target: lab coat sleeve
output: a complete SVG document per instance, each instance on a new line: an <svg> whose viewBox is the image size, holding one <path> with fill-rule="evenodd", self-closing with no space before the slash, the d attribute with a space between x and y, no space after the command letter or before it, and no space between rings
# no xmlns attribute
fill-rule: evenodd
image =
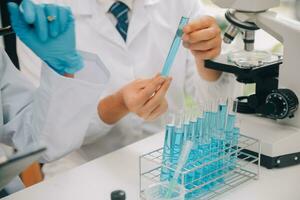
<svg viewBox="0 0 300 200"><path fill-rule="evenodd" d="M216 81L212 82L207 81L202 78L201 77L198 72L197 67L194 56L187 50L186 72L185 85L185 92L189 95L193 96L198 103L203 104L209 101L212 101L217 99L234 98L237 94L239 92L239 88L236 83L234 75L226 73L223 73L220 78ZM192 20L200 17L204 15L210 15L205 11L204 7L199 0L188 0L186 4L186 9L192 13L190 15Z"/></svg>
<svg viewBox="0 0 300 200"><path fill-rule="evenodd" d="M41 85L35 96L36 101L33 108L34 114L34 120L37 125L36 128L39 138L38 138L48 149L44 157L44 161L50 161L58 158L78 148L82 145L93 114L97 108L100 96L105 86L105 82L102 84L96 84L81 80L75 80L63 77L58 75L48 67L43 66L42 71ZM92 65L103 65L99 60L88 59L88 53L85 53L85 67L89 67ZM108 70L103 70L107 72L105 76L109 76ZM97 66L101 68L106 69L104 66Z"/></svg>
<svg viewBox="0 0 300 200"><path fill-rule="evenodd" d="M1 88L1 102L2 120L3 124L0 129L0 141L10 146L14 147L18 149L22 149L30 144L37 143L33 136L32 121L32 112L33 96L35 89L21 74L13 65L3 49L0 49L0 68L1 72L0 74Z"/></svg>
<svg viewBox="0 0 300 200"><path fill-rule="evenodd" d="M7 56L2 49L1 56L1 90L2 100L3 120L4 124L1 128L0 140L20 150L26 149L29 145L45 145L48 149L41 162L51 161L64 155L81 146L93 112L96 109L99 98L104 88L104 84L100 85L91 83L81 80L75 80L63 77L59 75L50 68L43 66L40 87L36 90L15 68ZM85 59L85 65L99 65L99 61L92 59Z"/></svg>
<svg viewBox="0 0 300 200"><path fill-rule="evenodd" d="M201 106L208 102L222 99L231 98L231 99L237 96L239 89L237 84L233 75L227 73L223 73L217 81L211 82L204 80L198 73L196 64L192 55L189 55L191 58L187 60L186 74L185 83L185 93L195 98L195 99Z"/></svg>
<svg viewBox="0 0 300 200"><path fill-rule="evenodd" d="M86 135L84 142L84 145L90 144L94 142L98 139L107 134L113 127L113 125L110 125L104 122L99 116L97 112L95 113L94 113L91 121L87 130Z"/></svg>

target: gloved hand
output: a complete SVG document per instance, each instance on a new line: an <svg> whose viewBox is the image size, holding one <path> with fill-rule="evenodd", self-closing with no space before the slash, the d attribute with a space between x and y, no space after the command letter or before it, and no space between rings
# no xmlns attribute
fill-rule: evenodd
<svg viewBox="0 0 300 200"><path fill-rule="evenodd" d="M30 0L24 0L20 6L14 3L8 3L8 5L12 26L18 37L39 57L58 73L63 75L68 74L73 74L80 70L83 66L83 61L76 49L75 38L75 30L74 19L71 11L69 8L50 4L35 4Z"/></svg>

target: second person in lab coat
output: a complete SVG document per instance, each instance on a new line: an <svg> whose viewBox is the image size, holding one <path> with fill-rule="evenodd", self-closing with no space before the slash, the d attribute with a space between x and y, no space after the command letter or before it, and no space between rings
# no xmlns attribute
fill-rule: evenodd
<svg viewBox="0 0 300 200"><path fill-rule="evenodd" d="M88 0L84 1L76 0L57 0L53 2L68 4L76 15L78 49L95 53L100 56L112 75L109 85L103 97L112 94L118 94L121 88L128 83L140 78L149 77L161 71L174 35L181 17L186 16L191 17L191 23L185 29L183 39L186 48L180 48L170 74L174 80L170 87L166 100L170 111L177 111L183 108L185 95L191 95L197 102L201 103L218 98L232 96L234 89L234 79L229 75L205 69L203 61L217 56L221 49L221 41L220 30L212 17L205 16L205 11L199 0L123 0L119 1L113 0ZM163 129L163 118L148 122L136 114L133 111L116 123L112 124L101 118L95 112L95 116L86 135L86 142L90 144L83 147L85 159L92 159L157 132ZM97 74L91 70L77 75L97 80ZM22 50L23 54L29 52ZM103 103L105 109L107 104ZM26 62L23 60L26 69Z"/></svg>

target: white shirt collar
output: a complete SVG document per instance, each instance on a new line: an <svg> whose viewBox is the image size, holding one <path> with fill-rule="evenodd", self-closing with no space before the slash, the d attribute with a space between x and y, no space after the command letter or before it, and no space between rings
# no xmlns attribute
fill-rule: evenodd
<svg viewBox="0 0 300 200"><path fill-rule="evenodd" d="M98 0L99 3L103 6L105 11L108 12L111 7L117 0ZM124 3L131 9L133 8L133 6L134 0L118 0Z"/></svg>

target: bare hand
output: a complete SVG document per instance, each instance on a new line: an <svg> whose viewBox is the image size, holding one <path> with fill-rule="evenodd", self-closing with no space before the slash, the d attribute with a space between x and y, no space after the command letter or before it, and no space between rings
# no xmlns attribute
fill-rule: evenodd
<svg viewBox="0 0 300 200"><path fill-rule="evenodd" d="M213 17L207 16L198 19L190 23L184 27L183 31L184 33L183 38L184 46L192 51L193 55L198 59L203 60L212 59L216 57L220 54L222 41L221 35L221 31L216 21Z"/></svg>
<svg viewBox="0 0 300 200"><path fill-rule="evenodd" d="M122 94L124 105L127 107L128 111L136 114L140 117L148 121L154 120L166 112L168 108L168 104L165 98L167 92L171 82L171 78L165 78L158 75L151 79L137 80L128 85L123 88L120 92Z"/></svg>

